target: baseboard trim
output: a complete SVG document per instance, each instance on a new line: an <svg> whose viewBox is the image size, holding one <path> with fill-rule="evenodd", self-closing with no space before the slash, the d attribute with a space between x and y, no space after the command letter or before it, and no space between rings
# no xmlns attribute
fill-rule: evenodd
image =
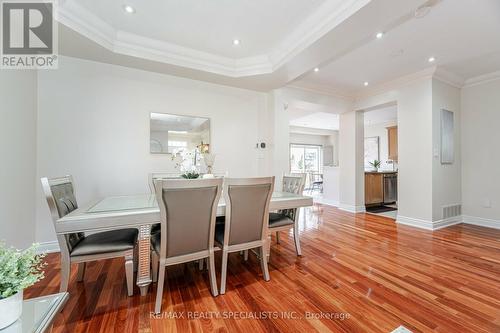
<svg viewBox="0 0 500 333"><path fill-rule="evenodd" d="M362 213L366 212L366 209L364 205L358 206L351 205L347 204L339 203L338 206L339 209L345 211L353 213Z"/></svg>
<svg viewBox="0 0 500 333"><path fill-rule="evenodd" d="M335 207L339 207L339 202L334 200L331 200L323 198L319 198L313 202L321 204Z"/></svg>
<svg viewBox="0 0 500 333"><path fill-rule="evenodd" d="M57 241L51 241L49 242L44 242L38 243L37 253L49 253L60 252L60 250L59 245Z"/></svg>
<svg viewBox="0 0 500 333"><path fill-rule="evenodd" d="M485 227L497 229L500 229L500 220L496 220L478 217L473 216L463 215L463 223Z"/></svg>
<svg viewBox="0 0 500 333"><path fill-rule="evenodd" d="M396 223L400 224L433 231L437 230L457 224L462 223L462 217L458 216L446 219L436 221L432 221L413 218L398 215L397 218Z"/></svg>

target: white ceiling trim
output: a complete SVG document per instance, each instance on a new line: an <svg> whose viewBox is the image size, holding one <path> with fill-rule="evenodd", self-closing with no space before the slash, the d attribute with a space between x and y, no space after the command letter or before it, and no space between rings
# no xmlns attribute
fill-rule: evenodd
<svg viewBox="0 0 500 333"><path fill-rule="evenodd" d="M340 24L359 10L368 4L372 0L343 0L341 6L335 1L327 1L322 5L293 31L290 35L286 37L283 41L275 50L270 53L270 58L275 69L285 64L292 58L307 48L316 41Z"/></svg>
<svg viewBox="0 0 500 333"><path fill-rule="evenodd" d="M58 21L102 46L114 52L122 54L218 74L233 77L239 77L271 73L282 66L371 1L372 0L347 0L340 3L331 1L327 1L304 21L276 47L268 54L236 59L221 56L149 38L118 30L79 4L75 1L63 1L58 9Z"/></svg>
<svg viewBox="0 0 500 333"><path fill-rule="evenodd" d="M500 79L500 71L495 71L497 72L494 72L482 75L476 77L470 78L465 81L465 83L464 87L470 87L474 86L493 81L498 80Z"/></svg>
<svg viewBox="0 0 500 333"><path fill-rule="evenodd" d="M434 78L439 80L452 86L460 89L464 86L465 80L457 74L447 71L440 67L437 67L435 72L433 76Z"/></svg>

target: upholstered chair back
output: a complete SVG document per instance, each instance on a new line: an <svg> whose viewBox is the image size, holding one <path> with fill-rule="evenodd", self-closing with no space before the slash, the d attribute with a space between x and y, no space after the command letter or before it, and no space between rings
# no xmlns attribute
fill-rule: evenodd
<svg viewBox="0 0 500 333"><path fill-rule="evenodd" d="M251 178L243 179L229 178L225 180L224 191L226 206L226 221L224 242L231 245L247 243L263 239L266 237L265 233L268 227L269 215L269 205L273 190L274 184L274 177L268 177L264 178Z"/></svg>
<svg viewBox="0 0 500 333"><path fill-rule="evenodd" d="M210 249L214 243L214 233L217 209L218 204L222 190L222 179L212 179L180 180L165 179L155 181L156 195L161 215L161 238L160 257L168 258L190 254Z"/></svg>
<svg viewBox="0 0 500 333"><path fill-rule="evenodd" d="M54 225L58 222L56 221L78 208L78 206L74 192L74 188L71 175L63 177L50 179L46 178L41 178L42 185L53 221ZM64 244L59 244L60 247L65 246L70 254L73 248L73 247L85 237L84 233L73 233L65 235L65 240Z"/></svg>

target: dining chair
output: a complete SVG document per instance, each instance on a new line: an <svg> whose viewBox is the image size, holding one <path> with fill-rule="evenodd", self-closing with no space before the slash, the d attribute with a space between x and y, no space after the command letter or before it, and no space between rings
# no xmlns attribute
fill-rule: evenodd
<svg viewBox="0 0 500 333"><path fill-rule="evenodd" d="M148 183L150 190L151 194L155 194L155 187L154 183L156 180L177 179L181 179L181 173L179 172L175 173L163 172L153 172L148 174Z"/></svg>
<svg viewBox="0 0 500 333"><path fill-rule="evenodd" d="M89 235L80 232L57 236L61 254L61 277L60 292L67 292L71 268L71 263L78 263L78 269L77 279L79 282L83 281L85 271L86 263L92 261L121 257L125 258L125 268L128 296L133 296L133 284L134 250L137 240L138 230L133 228L128 229L124 229L101 232ZM46 198L53 222L55 227L58 220L78 208L74 188L72 176L65 176L51 179L45 178L41 178L42 187Z"/></svg>
<svg viewBox="0 0 500 333"><path fill-rule="evenodd" d="M156 197L160 211L161 231L153 235L151 240L153 268L153 274L158 276L157 291L155 306L155 314L161 311L166 266L198 260L208 259L209 278L212 295L217 296L218 292L215 270L214 255L215 250L214 241L215 225L217 209L222 190L223 178L217 179L175 180L155 180Z"/></svg>
<svg viewBox="0 0 500 333"><path fill-rule="evenodd" d="M280 243L279 232L293 229L295 246L297 255L300 256L301 252L298 223L299 213L298 207L293 209L287 209L276 212L271 212L269 215L269 232L275 232L277 243ZM282 187L283 185L283 192L298 194L302 194L304 189L305 179L305 175L292 175L288 176L283 176Z"/></svg>
<svg viewBox="0 0 500 333"><path fill-rule="evenodd" d="M310 190L311 194L315 189L318 189L322 194L323 190L323 174L319 173L311 173L310 176L311 177L310 184Z"/></svg>
<svg viewBox="0 0 500 333"><path fill-rule="evenodd" d="M245 251L255 248L260 248L260 258L262 270L265 282L270 280L267 259L267 234L270 200L273 192L274 184L274 177L266 177L264 178L227 178L224 182L224 199L226 204L225 215L225 223L216 225L215 234L216 243L222 248L222 264L220 293L224 295L226 288L228 253Z"/></svg>

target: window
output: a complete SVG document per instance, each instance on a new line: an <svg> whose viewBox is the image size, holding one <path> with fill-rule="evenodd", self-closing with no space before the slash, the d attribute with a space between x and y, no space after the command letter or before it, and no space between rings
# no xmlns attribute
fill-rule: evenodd
<svg viewBox="0 0 500 333"><path fill-rule="evenodd" d="M316 145L312 145L290 144L290 171L293 173L322 173L322 163L323 155L322 146Z"/></svg>

